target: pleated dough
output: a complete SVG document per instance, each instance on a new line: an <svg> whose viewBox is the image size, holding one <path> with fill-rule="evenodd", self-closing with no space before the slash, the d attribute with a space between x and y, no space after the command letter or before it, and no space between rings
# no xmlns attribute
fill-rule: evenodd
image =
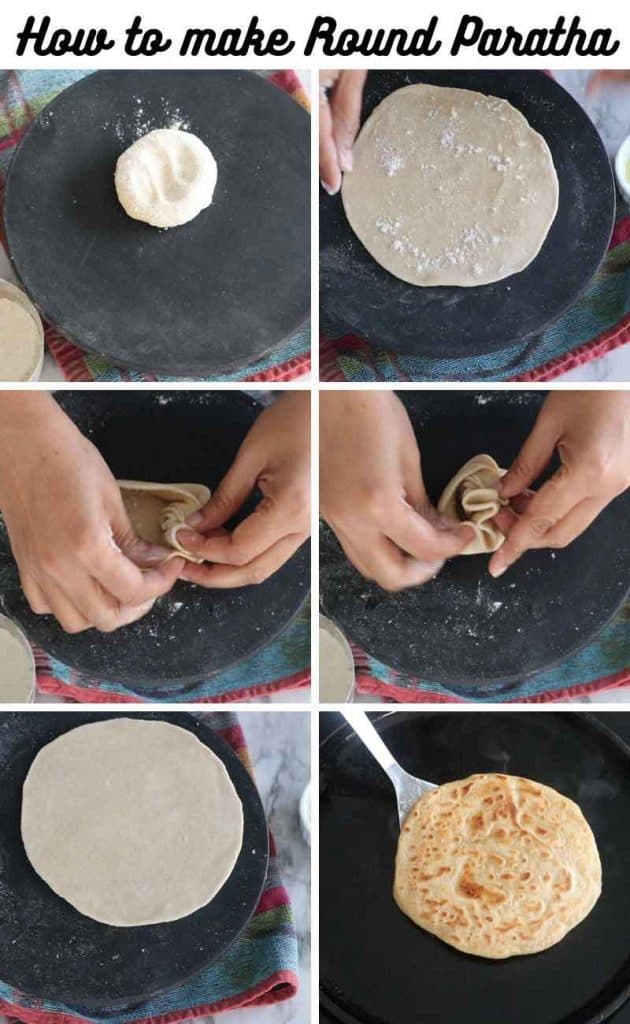
<svg viewBox="0 0 630 1024"><path fill-rule="evenodd" d="M480 454L470 459L452 479L444 490L438 502L438 511L442 514L470 524L475 528L475 536L460 554L471 555L495 552L504 543L505 537L491 521L508 502L500 498L497 491L498 481L507 471L499 467L494 459L486 454Z"/></svg>
<svg viewBox="0 0 630 1024"><path fill-rule="evenodd" d="M203 558L191 554L178 542L177 533L183 527L188 516L202 508L209 500L211 492L205 485L184 483L168 484L127 480L119 480L118 483L127 513L136 532L141 539L153 544L165 544L175 549L170 557L180 556L192 562L203 563Z"/></svg>

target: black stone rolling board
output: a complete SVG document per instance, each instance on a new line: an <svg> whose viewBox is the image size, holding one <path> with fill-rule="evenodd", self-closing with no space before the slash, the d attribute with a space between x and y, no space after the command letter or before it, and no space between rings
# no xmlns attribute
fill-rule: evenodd
<svg viewBox="0 0 630 1024"><path fill-rule="evenodd" d="M56 658L88 676L126 684L150 698L167 698L241 661L274 639L290 622L304 604L309 590L309 547L307 543L274 575L260 585L230 589L207 589L179 580L167 596L159 599L147 616L108 635L92 630L71 636L63 631L54 617L33 615L22 592L4 524L0 523L0 575L4 612L17 621L30 639ZM83 432L96 446L117 478L204 483L213 491L234 460L234 456L262 407L243 393L229 391L57 392L56 399ZM234 521L242 519L254 506L259 495L249 500Z"/></svg>
<svg viewBox="0 0 630 1024"><path fill-rule="evenodd" d="M257 905L267 875L268 841L266 820L258 792L250 776L230 747L211 728L190 714L140 712L139 718L171 722L191 732L223 761L241 801L244 814L243 845L232 874L211 902L188 917L166 924L127 928L110 927L84 916L59 896L36 874L26 856L21 837L20 822L23 783L36 753L59 735L81 725L119 716L115 713L55 712L43 714L18 712L0 714L0 979L30 996L61 1002L83 1014L127 1008L186 981L222 955L248 923Z"/></svg>
<svg viewBox="0 0 630 1024"><path fill-rule="evenodd" d="M310 118L295 100L257 74L238 71L161 71L98 71L65 90L39 114L15 153L7 179L4 212L6 235L14 267L31 299L62 333L84 349L118 365L175 376L205 376L243 366L278 347L308 317L310 302ZM179 121L208 145L218 164L218 179L212 204L187 224L163 231L129 218L115 197L114 172L117 158L134 141L151 129L176 126Z"/></svg>
<svg viewBox="0 0 630 1024"><path fill-rule="evenodd" d="M330 197L320 190L320 287L322 315L379 346L412 355L451 358L491 352L525 341L552 323L579 298L600 265L611 237L615 208L614 184L608 158L596 129L578 103L548 75L535 71L409 71L376 71L369 74L364 95L363 121L388 94L404 86L419 83L470 89L506 99L527 118L531 126L545 138L551 151L560 185L559 210L540 253L524 271L496 283L477 287L417 287L401 281L380 267L355 236L345 216L340 196Z"/></svg>
<svg viewBox="0 0 630 1024"><path fill-rule="evenodd" d="M469 692L492 694L492 686L514 683L566 659L596 635L619 610L630 587L630 491L614 500L583 535L563 550L530 550L498 580L489 576L487 554L449 559L438 576L424 585L393 594L364 579L346 559L331 531L323 525L320 537L320 589L323 609L356 644L392 668ZM544 392L490 391L407 391L399 394L409 413L420 446L425 484L429 495L435 504L447 482L470 457L485 451L507 469L529 433L545 396Z"/></svg>
<svg viewBox="0 0 630 1024"><path fill-rule="evenodd" d="M473 713L397 712L371 717L396 758L411 773L440 784L478 772L505 772L531 778L553 787L578 803L595 834L603 869L603 893L590 915L557 945L539 954L493 961L461 953L414 925L397 907L392 896L395 854L399 827L393 788L368 752L345 725L329 736L320 749L320 962L322 1021L346 1024L446 1024L602 1024L630 995L630 954L627 935L630 895L627 879L627 851L630 840L630 750L601 720L575 713ZM324 728L342 721L340 715L327 714Z"/></svg>

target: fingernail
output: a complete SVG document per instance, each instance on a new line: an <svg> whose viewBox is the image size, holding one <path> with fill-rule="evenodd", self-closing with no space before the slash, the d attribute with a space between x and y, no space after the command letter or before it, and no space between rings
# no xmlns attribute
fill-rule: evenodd
<svg viewBox="0 0 630 1024"><path fill-rule="evenodd" d="M177 540L184 548L189 548L197 544L199 540L199 536L191 530L181 527L177 532Z"/></svg>
<svg viewBox="0 0 630 1024"><path fill-rule="evenodd" d="M338 189L331 186L322 179L320 179L320 183L325 192L331 196L337 195Z"/></svg>
<svg viewBox="0 0 630 1024"><path fill-rule="evenodd" d="M504 574L508 567L508 565L501 562L497 564L491 565L489 568L490 575L494 578L498 578Z"/></svg>
<svg viewBox="0 0 630 1024"><path fill-rule="evenodd" d="M197 511L186 518L186 523L192 528L194 528L201 525L203 521L203 516L201 512Z"/></svg>

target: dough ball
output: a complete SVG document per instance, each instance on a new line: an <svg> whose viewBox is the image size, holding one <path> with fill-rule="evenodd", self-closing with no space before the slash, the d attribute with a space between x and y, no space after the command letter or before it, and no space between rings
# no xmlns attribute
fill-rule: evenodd
<svg viewBox="0 0 630 1024"><path fill-rule="evenodd" d="M557 212L559 188L551 154L544 138L531 128L525 117L505 100L468 90L418 84L399 89L385 98L366 120L354 148L354 171L344 176L342 199L348 221L362 244L383 268L409 284L427 286L452 285L471 287L501 280L526 268L540 251Z"/></svg>
<svg viewBox="0 0 630 1024"><path fill-rule="evenodd" d="M131 145L118 159L115 174L115 185L118 198L125 211L131 218L143 221L155 227L166 228L182 225L193 219L211 203L217 179L216 161L207 146L194 134L177 129L159 129L150 132Z"/></svg>

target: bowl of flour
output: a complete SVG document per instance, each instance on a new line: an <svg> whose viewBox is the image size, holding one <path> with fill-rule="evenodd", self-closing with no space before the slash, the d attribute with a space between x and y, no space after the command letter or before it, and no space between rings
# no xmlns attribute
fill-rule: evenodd
<svg viewBox="0 0 630 1024"><path fill-rule="evenodd" d="M44 331L42 321L35 307L22 290L4 279L0 279L0 381L12 381L21 382L38 380L41 372L44 356Z"/></svg>
<svg viewBox="0 0 630 1024"><path fill-rule="evenodd" d="M34 702L36 677L35 661L32 649L25 635L11 619L0 614L0 703L29 703Z"/></svg>

